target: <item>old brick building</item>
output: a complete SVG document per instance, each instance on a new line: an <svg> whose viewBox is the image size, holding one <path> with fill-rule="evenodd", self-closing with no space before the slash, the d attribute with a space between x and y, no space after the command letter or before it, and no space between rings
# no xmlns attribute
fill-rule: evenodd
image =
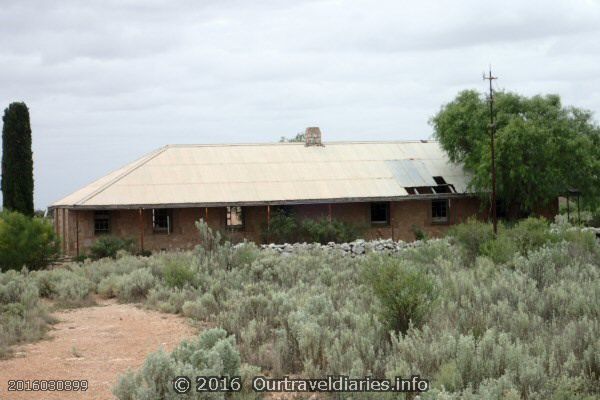
<svg viewBox="0 0 600 400"><path fill-rule="evenodd" d="M467 177L461 166L450 163L436 141L387 142L340 142L322 143L319 128L308 128L306 143L286 143L235 145L171 145L163 147L67 196L51 206L57 233L61 237L65 254L74 255L86 252L96 238L108 233L134 239L140 249L149 250L192 248L199 240L194 222L203 217L212 228L232 231L239 236L260 242L261 231L276 208L285 207L300 218L327 218L354 222L369 227L365 236L414 240L413 224L432 236L442 234L448 227L480 212L480 203L474 195L467 192Z"/></svg>

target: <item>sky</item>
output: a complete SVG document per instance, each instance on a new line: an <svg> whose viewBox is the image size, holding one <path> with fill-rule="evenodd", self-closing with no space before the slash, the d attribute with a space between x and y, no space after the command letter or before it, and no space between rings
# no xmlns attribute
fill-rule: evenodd
<svg viewBox="0 0 600 400"><path fill-rule="evenodd" d="M528 95L554 93L561 95L564 104L585 108L600 116L600 0L530 1L376 1L194 0L16 1L0 0L0 106L24 100L30 109L34 153L35 207L40 209L113 170L163 145L175 143L245 143L277 141L281 136L291 137L309 126L320 126L325 141L354 140L406 140L431 138L432 129L427 120L462 89L486 90L481 74L491 65L497 77L496 88Z"/></svg>

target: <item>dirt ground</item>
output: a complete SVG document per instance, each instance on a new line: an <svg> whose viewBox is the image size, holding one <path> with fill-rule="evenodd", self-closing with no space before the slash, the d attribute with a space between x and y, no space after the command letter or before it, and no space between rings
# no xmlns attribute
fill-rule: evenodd
<svg viewBox="0 0 600 400"><path fill-rule="evenodd" d="M188 325L183 318L173 315L140 309L130 304L119 304L111 300L99 300L97 306L58 312L53 314L59 321L48 334L49 339L18 347L14 358L0 361L0 400L12 399L91 399L106 400L114 398L111 391L119 375L129 368L139 368L148 354L157 350L162 346L165 350L172 350L181 340L195 335L197 330ZM83 379L89 381L89 389L84 392L7 392L8 381L16 379L28 380L71 379Z"/></svg>

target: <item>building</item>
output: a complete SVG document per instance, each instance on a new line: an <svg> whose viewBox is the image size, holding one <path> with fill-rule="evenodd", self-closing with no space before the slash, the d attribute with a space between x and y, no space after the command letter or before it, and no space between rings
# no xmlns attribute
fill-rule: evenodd
<svg viewBox="0 0 600 400"><path fill-rule="evenodd" d="M134 239L140 250L185 249L198 245L199 237L194 222L203 217L212 228L232 231L235 235L259 242L262 229L267 226L274 211L282 206L301 218L318 218L337 219L367 225L367 238L380 237L407 240L414 240L414 225L433 237L442 234L449 226L481 212L479 199L467 190L468 177L460 165L451 164L436 141L372 142L321 142L320 128L307 128L305 143L288 143L228 145L170 145L163 147L67 196L51 205L56 231L62 240L63 252L69 256L84 253L98 237L107 233Z"/></svg>

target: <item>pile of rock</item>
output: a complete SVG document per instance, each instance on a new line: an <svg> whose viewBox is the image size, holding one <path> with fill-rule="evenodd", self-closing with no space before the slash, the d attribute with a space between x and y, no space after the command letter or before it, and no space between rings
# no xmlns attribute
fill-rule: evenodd
<svg viewBox="0 0 600 400"><path fill-rule="evenodd" d="M371 252L396 253L408 248L418 247L424 242L420 241L411 242L397 241L390 239L383 239L367 241L362 239L359 239L352 242L344 243L338 243L330 242L326 244L312 243L302 243L266 244L259 246L264 250L272 250L282 254L289 254L299 250L314 249L319 249L327 251L338 251L345 255L356 256L362 255Z"/></svg>

